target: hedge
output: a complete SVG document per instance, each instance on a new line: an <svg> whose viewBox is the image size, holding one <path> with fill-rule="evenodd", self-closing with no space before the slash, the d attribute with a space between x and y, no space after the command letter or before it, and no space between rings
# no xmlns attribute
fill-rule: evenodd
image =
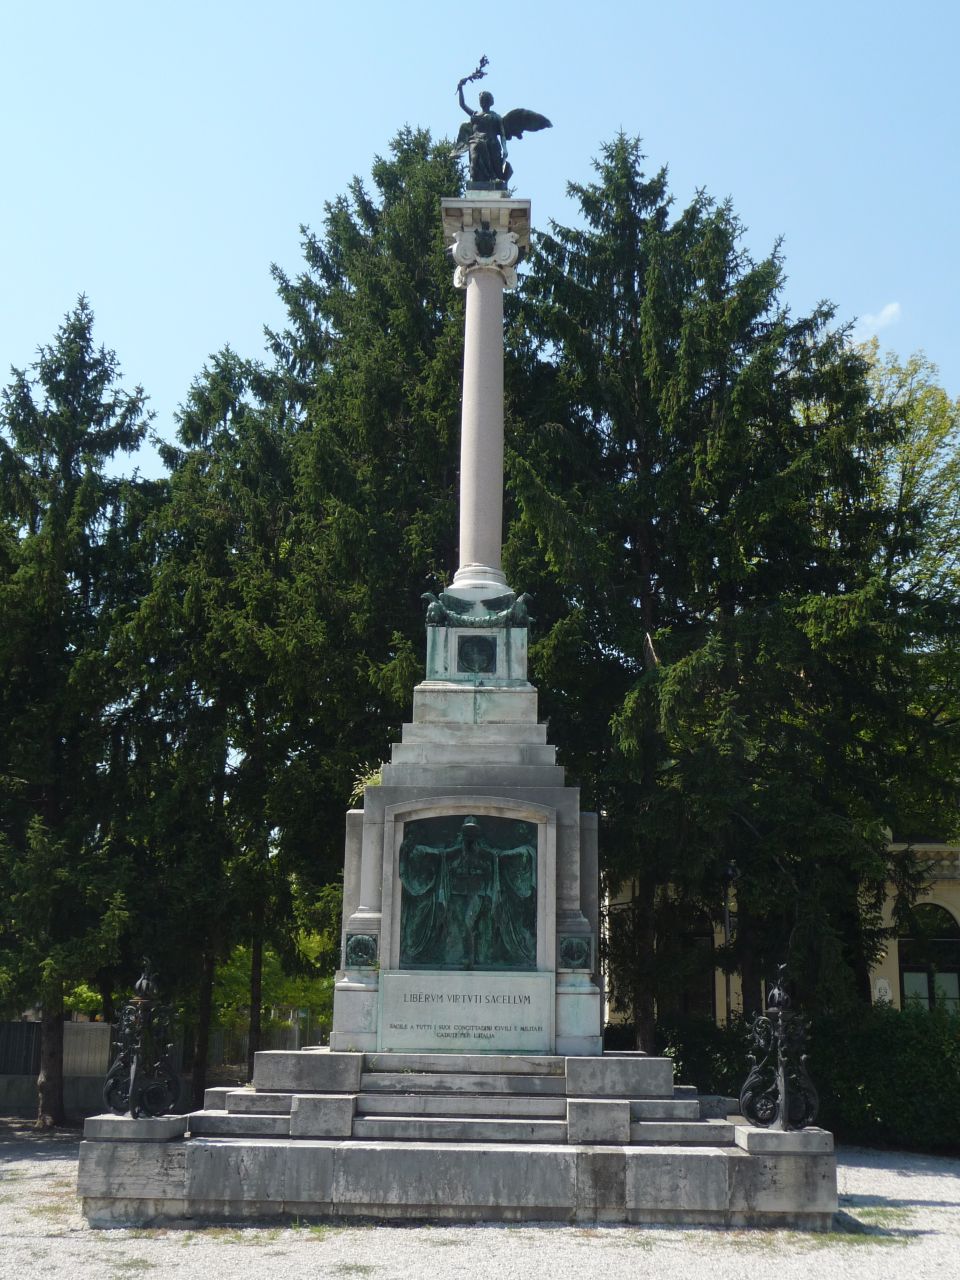
<svg viewBox="0 0 960 1280"><path fill-rule="evenodd" d="M811 1018L808 1069L821 1097L819 1124L833 1131L839 1141L933 1152L960 1152L960 1016L941 1008L896 1010L888 1005ZM694 1085L702 1092L736 1097L749 1069L747 1025L735 1019L728 1028L703 1018L664 1019L658 1026L658 1051L674 1059L677 1083ZM607 1048L630 1047L633 1028L610 1026L605 1037Z"/></svg>

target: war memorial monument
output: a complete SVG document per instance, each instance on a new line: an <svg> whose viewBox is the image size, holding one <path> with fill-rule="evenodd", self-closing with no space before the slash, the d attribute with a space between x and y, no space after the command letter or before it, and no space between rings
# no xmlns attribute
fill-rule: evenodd
<svg viewBox="0 0 960 1280"><path fill-rule="evenodd" d="M204 1109L189 1116L104 1115L86 1121L78 1184L85 1214L94 1225L324 1216L466 1220L541 1220L828 1227L837 1204L832 1136L820 1130L781 1131L747 1126L675 1083L670 1059L603 1052L603 988L598 966L598 825L555 760L527 673L528 599L506 581L501 564L503 472L503 290L512 287L530 236L531 202L508 193L507 142L550 123L532 111L495 112L487 92L471 110L463 87L483 75L484 63L457 87L467 116L457 146L470 157L465 196L442 200L439 212L458 285L466 294L462 408L459 565L447 590L426 601L426 672L390 761L346 820L342 946L329 1047L258 1053L251 1087L208 1089Z"/></svg>

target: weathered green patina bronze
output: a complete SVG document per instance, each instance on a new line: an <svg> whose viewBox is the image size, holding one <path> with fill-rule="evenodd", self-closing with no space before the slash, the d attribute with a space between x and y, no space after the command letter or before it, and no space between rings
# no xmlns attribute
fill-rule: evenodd
<svg viewBox="0 0 960 1280"><path fill-rule="evenodd" d="M429 592L423 592L420 598L427 603L426 621L428 626L451 626L472 628L517 627L528 627L532 621L528 607L532 598L527 592L517 596L512 592L480 601L484 613L473 614L474 603L444 591L439 597Z"/></svg>
<svg viewBox="0 0 960 1280"><path fill-rule="evenodd" d="M502 116L493 110L494 96L485 90L479 94L479 108L475 110L466 104L463 91L465 84L485 78L488 60L484 56L475 71L458 82L457 91L460 107L471 119L460 128L455 149L458 154L468 153L470 178L468 188L504 189L513 172L507 160L507 141L513 138L521 139L524 133L552 127L551 121L547 117L524 108L516 108Z"/></svg>
<svg viewBox="0 0 960 1280"><path fill-rule="evenodd" d="M400 961L401 968L527 970L536 968L536 909L537 855L535 826L516 819L487 816L480 818L455 815L407 821L399 857L399 873L402 886Z"/></svg>

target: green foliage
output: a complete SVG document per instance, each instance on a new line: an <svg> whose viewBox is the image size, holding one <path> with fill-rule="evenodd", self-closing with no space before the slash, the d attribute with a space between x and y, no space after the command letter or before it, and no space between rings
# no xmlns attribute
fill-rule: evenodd
<svg viewBox="0 0 960 1280"><path fill-rule="evenodd" d="M930 678L947 688L960 611L957 591L934 592L918 560L924 505L936 499L949 525L949 485L930 477L894 487L890 479L910 437L909 416L877 395L869 363L834 326L829 306L795 319L784 306L780 248L756 262L742 248L742 228L729 203L716 205L703 193L674 218L664 171L647 179L638 142L622 137L603 149L594 184L570 186L583 214L582 228L556 226L539 238L516 321L511 390L517 405L509 451L510 484L518 509L506 550L511 573L536 595L542 628L531 658L560 753L603 816L601 839L608 887L632 894L629 940L611 939L614 993L650 1039L655 996L669 975L655 954L659 914L675 898L718 919L724 867L738 863L736 939L726 963L743 970L749 1003L759 998L760 978L778 960L788 960L801 993L827 1005L867 992L867 970L884 942L879 910L889 880L908 896L917 886L887 851L885 833L949 803L957 774L957 722L951 707L931 717ZM943 401L932 395L923 401L935 419L918 454L943 470L956 442Z"/></svg>
<svg viewBox="0 0 960 1280"><path fill-rule="evenodd" d="M29 371L14 370L0 409L0 524L6 536L0 543L0 719L0 951L4 952L5 1000L24 1004L49 994L56 1006L63 981L90 978L115 959L128 924L129 858L117 830L116 789L120 764L114 749L112 711L121 690L106 651L115 617L127 606L136 580L135 530L138 510L149 498L150 487L112 479L105 469L116 453L136 449L145 431L143 392L122 392L115 355L93 345L93 313L82 297Z"/></svg>
<svg viewBox="0 0 960 1280"><path fill-rule="evenodd" d="M695 1086L702 1093L738 1098L749 1071L747 1024L740 1018L734 1017L729 1024L719 1025L707 1018L658 1019L657 1036L659 1051L674 1061L677 1083Z"/></svg>
<svg viewBox="0 0 960 1280"><path fill-rule="evenodd" d="M262 1005L264 1009L275 1008L286 1010L306 1009L310 1011L310 1021L313 1028L328 1026L332 1011L332 976L301 975L291 976L285 971L281 959L271 947L264 947ZM234 948L229 957L219 966L214 988L215 1024L232 1029L245 1029L249 1019L250 972L251 948L242 944ZM311 940L305 940L308 947Z"/></svg>
<svg viewBox="0 0 960 1280"><path fill-rule="evenodd" d="M960 1150L960 1017L941 1008L896 1010L882 1005L845 1017L831 1016L814 1019L809 1068L821 1096L821 1123L844 1141L888 1145L901 1148L953 1152Z"/></svg>
<svg viewBox="0 0 960 1280"><path fill-rule="evenodd" d="M825 1014L811 1019L808 1068L822 1102L818 1123L833 1132L839 1141L953 1153L960 1151L960 1016L943 1008L898 1010L880 1004L841 1015ZM678 1083L695 1084L700 1092L737 1098L748 1073L748 1026L742 1019L734 1019L729 1026L717 1026L709 1019L662 1019L657 1026L657 1050L674 1059ZM628 1041L632 1028L607 1027L608 1048L618 1036Z"/></svg>

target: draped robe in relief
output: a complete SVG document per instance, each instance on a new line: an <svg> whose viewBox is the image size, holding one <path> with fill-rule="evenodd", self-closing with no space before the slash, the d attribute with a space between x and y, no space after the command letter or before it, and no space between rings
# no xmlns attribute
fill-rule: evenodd
<svg viewBox="0 0 960 1280"><path fill-rule="evenodd" d="M404 892L401 926L401 964L437 962L446 964L528 968L536 963L536 936L524 920L524 904L536 891L536 848L530 843L507 849L496 849L481 838L464 842L462 835L453 845L437 847L405 840L400 850L399 873ZM442 946L444 959L436 958Z"/></svg>

